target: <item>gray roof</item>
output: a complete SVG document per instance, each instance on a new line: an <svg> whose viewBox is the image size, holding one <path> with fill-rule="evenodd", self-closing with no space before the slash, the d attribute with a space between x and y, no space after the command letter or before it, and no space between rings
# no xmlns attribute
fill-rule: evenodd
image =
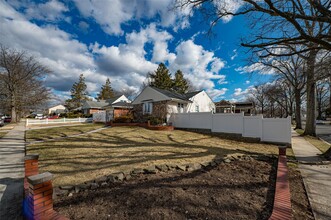
<svg viewBox="0 0 331 220"><path fill-rule="evenodd" d="M186 98L189 99L201 92L203 91L201 90L199 91L189 92L185 94Z"/></svg>
<svg viewBox="0 0 331 220"><path fill-rule="evenodd" d="M123 95L120 95L116 96L112 98L106 100L107 103L110 104L114 103L117 99L121 97Z"/></svg>
<svg viewBox="0 0 331 220"><path fill-rule="evenodd" d="M85 101L85 103L83 105L84 108L102 108L106 106L107 104L108 106L108 102L104 101L105 100L102 100L98 101Z"/></svg>
<svg viewBox="0 0 331 220"><path fill-rule="evenodd" d="M150 87L157 91L168 97L172 99L177 99L187 101L189 101L190 98L197 94L201 92L201 91L192 92L184 94L180 94L175 92L162 89L161 89L154 87Z"/></svg>
<svg viewBox="0 0 331 220"><path fill-rule="evenodd" d="M113 103L106 106L104 107L111 107L126 108L133 108L133 107L132 103L125 102L121 101L118 102L114 103Z"/></svg>

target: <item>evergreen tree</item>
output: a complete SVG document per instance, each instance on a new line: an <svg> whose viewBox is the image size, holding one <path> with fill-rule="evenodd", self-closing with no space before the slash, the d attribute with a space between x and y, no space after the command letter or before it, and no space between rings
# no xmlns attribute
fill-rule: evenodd
<svg viewBox="0 0 331 220"><path fill-rule="evenodd" d="M169 71L165 65L166 64L160 63L157 69L154 73L149 73L148 78L149 78L149 82L148 85L162 89L169 90L173 89L172 88L173 83L169 73Z"/></svg>
<svg viewBox="0 0 331 220"><path fill-rule="evenodd" d="M87 96L89 95L87 91L86 92L87 86L85 82L85 78L82 73L79 78L79 81L74 83L70 91L71 93L71 99L66 100L66 105L69 110L74 109L82 106L82 102L85 100L89 100L91 99Z"/></svg>
<svg viewBox="0 0 331 220"><path fill-rule="evenodd" d="M173 81L173 89L175 92L183 94L187 92L189 87L187 80L185 79L181 70L177 70L175 74L175 77Z"/></svg>
<svg viewBox="0 0 331 220"><path fill-rule="evenodd" d="M97 96L97 100L99 101L102 100L106 100L114 97L114 92L111 86L111 83L109 78L107 78L106 83L101 87L101 91L100 92Z"/></svg>

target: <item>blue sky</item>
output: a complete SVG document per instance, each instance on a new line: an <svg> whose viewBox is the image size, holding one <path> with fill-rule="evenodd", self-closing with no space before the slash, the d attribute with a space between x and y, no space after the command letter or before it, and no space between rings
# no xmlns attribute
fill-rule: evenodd
<svg viewBox="0 0 331 220"><path fill-rule="evenodd" d="M221 99L236 100L243 100L250 87L266 81L271 78L269 74L248 74L261 68L257 65L248 65L246 60L249 55L240 45L240 38L249 37L250 31L247 26L245 17L225 18L213 29L214 36L207 36L209 25L199 14L188 9L180 10L169 10L175 0L108 0L82 0L64 1L58 0L36 1L24 0L18 1L14 0L8 1L0 0L0 43L12 48L28 51L54 71L46 79L46 85L51 88L60 100L68 98L70 94L69 90L80 74L84 74L90 94L94 97L109 76L114 89L125 92L138 93L147 73L155 70L160 62L165 62L172 73L180 68L196 89L205 89L216 102ZM239 6L234 3L231 7L236 10Z"/></svg>

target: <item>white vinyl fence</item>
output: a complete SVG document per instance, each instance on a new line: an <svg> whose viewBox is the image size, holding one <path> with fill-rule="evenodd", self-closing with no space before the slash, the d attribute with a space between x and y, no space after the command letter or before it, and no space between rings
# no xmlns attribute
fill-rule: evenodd
<svg viewBox="0 0 331 220"><path fill-rule="evenodd" d="M214 114L210 112L201 112L199 113L173 113L170 118L169 122L171 122L174 126L178 128L201 129L209 129L213 132L230 133L235 134L239 134L245 137L259 138L261 141L270 142L291 144L291 118L263 118L261 115L257 116L246 116L242 113L236 114L228 114L222 113Z"/></svg>
<svg viewBox="0 0 331 220"><path fill-rule="evenodd" d="M76 123L91 122L92 120L88 118L67 118L55 119L51 119L45 118L47 119L27 119L26 122L26 126L35 125L55 124L63 124Z"/></svg>
<svg viewBox="0 0 331 220"><path fill-rule="evenodd" d="M93 113L93 122L106 122L106 112L102 111L104 112L97 112Z"/></svg>

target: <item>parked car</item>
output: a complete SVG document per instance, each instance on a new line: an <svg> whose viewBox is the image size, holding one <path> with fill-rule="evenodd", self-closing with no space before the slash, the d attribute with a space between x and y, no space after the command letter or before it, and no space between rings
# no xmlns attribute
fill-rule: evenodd
<svg viewBox="0 0 331 220"><path fill-rule="evenodd" d="M59 116L58 115L54 115L47 118L51 119L59 119Z"/></svg>
<svg viewBox="0 0 331 220"><path fill-rule="evenodd" d="M10 123L12 119L11 118L10 116L6 116L4 119L5 124L6 123Z"/></svg>
<svg viewBox="0 0 331 220"><path fill-rule="evenodd" d="M0 118L0 127L3 126L4 126L4 119Z"/></svg>
<svg viewBox="0 0 331 220"><path fill-rule="evenodd" d="M37 114L35 117L35 119L43 119L45 117L41 114Z"/></svg>

